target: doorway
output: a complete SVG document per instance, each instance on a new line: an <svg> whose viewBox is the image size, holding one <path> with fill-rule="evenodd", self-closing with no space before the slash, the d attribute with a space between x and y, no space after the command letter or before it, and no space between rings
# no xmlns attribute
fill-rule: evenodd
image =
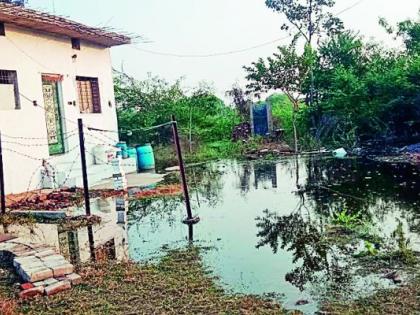
<svg viewBox="0 0 420 315"><path fill-rule="evenodd" d="M62 110L60 100L60 92L62 77L61 75L49 75L42 75L42 84L44 103L45 114L49 151L50 155L64 154L65 150L63 135Z"/></svg>

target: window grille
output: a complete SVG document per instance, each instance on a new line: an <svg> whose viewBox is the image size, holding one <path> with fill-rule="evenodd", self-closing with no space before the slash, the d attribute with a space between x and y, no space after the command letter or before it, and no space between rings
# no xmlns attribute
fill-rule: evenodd
<svg viewBox="0 0 420 315"><path fill-rule="evenodd" d="M0 88L3 84L7 89L7 85L12 85L13 92L14 96L14 109L20 109L20 100L18 84L17 77L17 73L16 71L4 70L0 70ZM3 103L3 104L0 108L7 109L8 105ZM5 100L0 99L0 102L5 102ZM0 98L1 98L2 94L0 94Z"/></svg>
<svg viewBox="0 0 420 315"><path fill-rule="evenodd" d="M80 39L75 38L71 38L72 49L79 50L81 49L81 46Z"/></svg>
<svg viewBox="0 0 420 315"><path fill-rule="evenodd" d="M81 113L101 113L101 106L99 90L99 84L97 78L83 77L76 77L78 93L79 108Z"/></svg>

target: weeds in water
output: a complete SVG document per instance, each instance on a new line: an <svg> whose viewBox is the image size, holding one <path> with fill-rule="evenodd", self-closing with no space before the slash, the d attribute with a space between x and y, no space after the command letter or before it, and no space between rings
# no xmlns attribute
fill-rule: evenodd
<svg viewBox="0 0 420 315"><path fill-rule="evenodd" d="M354 256L357 258L365 257L370 256L376 256L378 253L378 251L375 245L375 244L372 243L368 241L364 241L364 250L356 255Z"/></svg>
<svg viewBox="0 0 420 315"><path fill-rule="evenodd" d="M361 224L362 222L360 218L360 214L359 213L353 214L354 215L348 213L346 209L342 211L333 215L333 223L341 226L347 229L353 229L357 226Z"/></svg>
<svg viewBox="0 0 420 315"><path fill-rule="evenodd" d="M410 247L410 239L407 238L404 231L402 222L398 220L398 225L396 229L391 235L391 237L395 240L397 247L397 248L394 253L393 251L393 256L395 256L402 260L404 263L409 264L414 264L416 261L416 257L413 251Z"/></svg>

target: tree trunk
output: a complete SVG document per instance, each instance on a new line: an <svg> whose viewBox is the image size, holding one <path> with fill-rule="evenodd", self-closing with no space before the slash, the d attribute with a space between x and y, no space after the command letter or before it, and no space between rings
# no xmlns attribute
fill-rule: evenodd
<svg viewBox="0 0 420 315"><path fill-rule="evenodd" d="M292 122L293 126L294 140L294 145L295 153L298 153L299 150L298 145L298 139L296 123L296 111L294 108L293 113Z"/></svg>

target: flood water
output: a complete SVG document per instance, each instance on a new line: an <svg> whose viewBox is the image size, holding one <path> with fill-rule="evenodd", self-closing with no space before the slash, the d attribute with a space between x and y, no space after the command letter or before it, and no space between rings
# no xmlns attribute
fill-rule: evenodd
<svg viewBox="0 0 420 315"><path fill-rule="evenodd" d="M230 292L237 293L265 295L276 298L287 308L299 309L306 314L313 314L325 298L349 299L370 294L378 289L393 286L388 279L382 278L383 270L369 271L354 257L365 249L366 239L376 245L376 239L381 239L382 247L392 246L395 242L391 235L400 222L412 248L420 252L420 199L419 168L408 164L385 164L359 159L334 159L327 157L312 157L298 158L290 157L278 161L254 162L222 161L187 169L193 212L202 220L191 228L180 222L187 216L182 197L128 201L120 198L97 199L92 202L92 213L102 217L102 224L91 227L75 228L50 224L37 224L29 229L17 226L1 227L0 232L16 233L22 240L52 245L73 263L88 261L93 253L98 260L107 257L119 259L128 258L139 262L159 259L168 249L183 248L192 244L200 247L204 264L218 279L218 283ZM338 233L334 233L334 218L343 211L355 215L363 224L362 232L355 238L344 242ZM83 207L69 210L74 214L83 214ZM408 273L403 275L403 280L410 280ZM304 299L304 305L295 305Z"/></svg>
<svg viewBox="0 0 420 315"><path fill-rule="evenodd" d="M400 219L413 248L420 250L420 220L418 170L415 166L400 164L382 164L354 159L308 158L289 158L280 161L270 162L245 162L227 161L215 163L189 170L188 178L191 186L191 200L195 214L200 216L201 222L193 227L194 244L207 248L201 252L205 265L218 277L223 287L232 292L250 294L275 294L286 307L298 309L310 314L316 311L321 300L334 294L337 298L355 297L368 294L381 287L390 287L390 281L377 274L361 274L351 257L361 244L334 245L334 240L326 245L323 239L334 215L344 210L354 214L359 213L367 223L371 234L387 237L395 230ZM178 248L187 246L190 232L187 225L180 224L186 213L181 199L164 199L133 202L130 206L128 225L129 256L137 262L158 257L162 248ZM298 300L308 300L308 304L300 306L295 305Z"/></svg>

